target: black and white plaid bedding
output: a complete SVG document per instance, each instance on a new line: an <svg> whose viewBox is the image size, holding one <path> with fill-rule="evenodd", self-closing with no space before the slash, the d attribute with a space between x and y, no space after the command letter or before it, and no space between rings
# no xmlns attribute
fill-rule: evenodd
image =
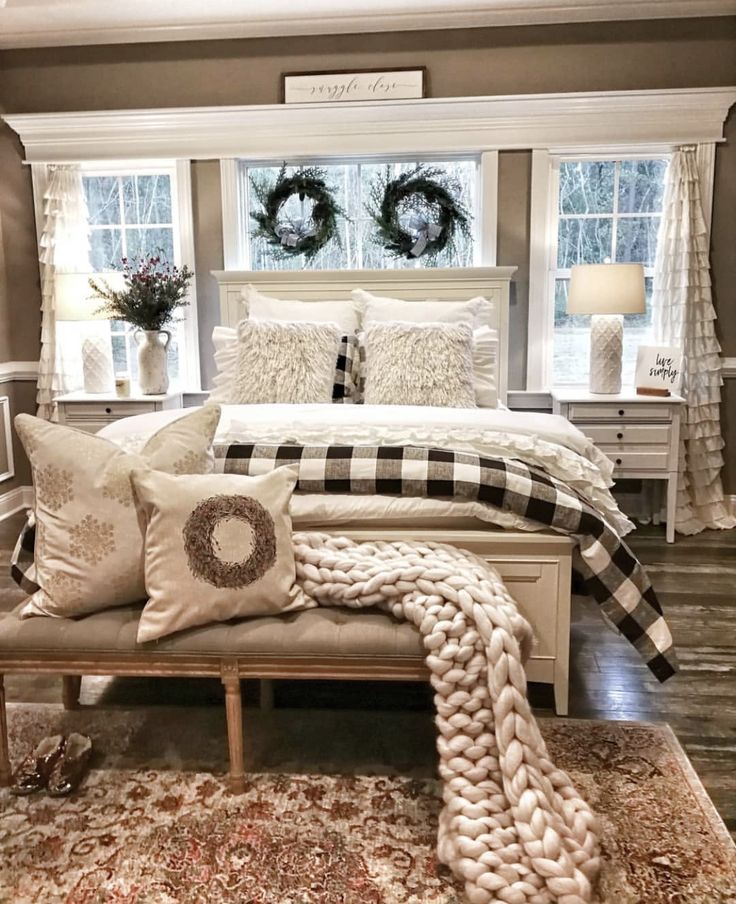
<svg viewBox="0 0 736 904"><path fill-rule="evenodd" d="M333 403L358 403L360 399L359 387L360 357L358 336L354 334L342 336L338 351L332 397Z"/></svg>
<svg viewBox="0 0 736 904"><path fill-rule="evenodd" d="M537 468L531 467L516 459L482 457L472 453L410 446L312 446L233 443L214 447L218 471L248 475L263 474L283 465L297 463L299 471L296 492L404 496L473 501L526 518L574 539L573 567L588 593L597 601L603 614L633 644L656 677L663 682L678 670L672 638L660 605L640 562L602 516L570 487ZM12 567L13 578L30 594L37 589L34 580L32 527L28 526L18 541Z"/></svg>
<svg viewBox="0 0 736 904"><path fill-rule="evenodd" d="M407 446L312 446L235 443L215 447L217 470L248 475L264 474L281 465L299 463L298 493L333 493L458 499L477 502L524 517L575 539L574 568L589 594L597 601L603 613L635 647L660 682L674 674L678 667L672 640L659 603L645 571L632 552L596 510L566 484L516 459L488 458L465 452Z"/></svg>

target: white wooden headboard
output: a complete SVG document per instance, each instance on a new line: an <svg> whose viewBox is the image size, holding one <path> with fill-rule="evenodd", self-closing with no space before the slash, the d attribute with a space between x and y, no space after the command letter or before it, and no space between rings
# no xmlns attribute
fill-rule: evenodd
<svg viewBox="0 0 736 904"><path fill-rule="evenodd" d="M221 324L234 327L243 317L241 292L245 285L251 284L267 295L288 300L348 300L353 289L360 288L378 295L418 301L428 300L464 301L481 295L493 304L488 324L498 331L499 343L497 366L498 399L505 404L507 392L508 356L509 292L515 267L479 267L475 268L440 269L307 271L211 271L219 285Z"/></svg>

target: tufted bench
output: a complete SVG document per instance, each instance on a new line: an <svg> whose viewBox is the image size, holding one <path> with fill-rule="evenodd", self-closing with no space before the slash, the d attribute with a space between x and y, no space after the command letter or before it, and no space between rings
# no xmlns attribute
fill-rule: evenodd
<svg viewBox="0 0 736 904"><path fill-rule="evenodd" d="M0 785L9 783L10 775L3 675L12 673L59 674L64 676L64 704L70 708L77 704L82 675L174 677L218 677L224 684L230 760L229 785L234 792L242 790L244 778L240 679L247 678L427 680L429 672L425 669L421 635L410 625L381 612L322 608L291 613L277 617L258 617L187 630L156 642L138 645L135 638L142 604L115 608L76 619L37 617L21 620L19 614L22 606L0 616Z"/></svg>

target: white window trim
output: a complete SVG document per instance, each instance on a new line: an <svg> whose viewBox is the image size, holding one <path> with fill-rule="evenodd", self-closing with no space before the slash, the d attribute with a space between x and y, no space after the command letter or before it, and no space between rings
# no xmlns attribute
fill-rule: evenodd
<svg viewBox="0 0 736 904"><path fill-rule="evenodd" d="M414 154L392 155L391 160L399 160L404 157L426 161L431 164L434 157L439 162L477 157L477 179L473 217L477 228L473 248L473 266L496 266L497 250L498 186L498 150L473 152L439 155L418 151ZM224 270L250 270L250 244L246 239L246 225L250 203L248 186L243 186L240 165L244 162L247 167L278 166L278 159L267 160L242 157L221 159L220 165ZM311 159L305 162L320 165L336 165L365 160L367 155L356 155L354 159L336 156ZM378 159L388 159L383 155L373 155ZM299 162L290 156L290 163Z"/></svg>
<svg viewBox="0 0 736 904"><path fill-rule="evenodd" d="M554 336L553 285L556 275L559 178L559 163L566 159L649 159L671 154L674 149L671 145L653 145L648 147L619 145L615 147L598 149L593 153L586 147L577 151L573 148L556 149L554 153L546 149L536 149L532 151L530 234L530 268L528 314L528 350L526 380L526 392L547 392L553 387L553 348ZM701 182L701 194L706 222L709 226L713 203L715 142L699 144L697 156Z"/></svg>
<svg viewBox="0 0 736 904"><path fill-rule="evenodd" d="M194 231L192 203L191 170L190 160L140 160L127 160L84 161L79 163L84 173L98 175L117 175L122 172L139 174L168 172L174 188L172 195L172 216L175 250L179 264L195 270ZM201 388L196 283L196 278L190 286L188 295L190 304L184 309L185 354L180 359L180 383L183 391L197 391ZM43 199L49 181L46 164L31 164L37 239L39 242L43 229Z"/></svg>

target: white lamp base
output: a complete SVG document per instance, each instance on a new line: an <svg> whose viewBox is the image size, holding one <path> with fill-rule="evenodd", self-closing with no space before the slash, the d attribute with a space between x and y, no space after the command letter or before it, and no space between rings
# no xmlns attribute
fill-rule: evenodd
<svg viewBox="0 0 736 904"><path fill-rule="evenodd" d="M82 360L84 384L84 392L89 393L107 393L115 391L115 384L110 337L92 336L84 339L82 350Z"/></svg>
<svg viewBox="0 0 736 904"><path fill-rule="evenodd" d="M622 353L623 345L623 316L619 314L608 315L596 314L591 319L589 389L591 393L604 394L620 393L621 388Z"/></svg>

